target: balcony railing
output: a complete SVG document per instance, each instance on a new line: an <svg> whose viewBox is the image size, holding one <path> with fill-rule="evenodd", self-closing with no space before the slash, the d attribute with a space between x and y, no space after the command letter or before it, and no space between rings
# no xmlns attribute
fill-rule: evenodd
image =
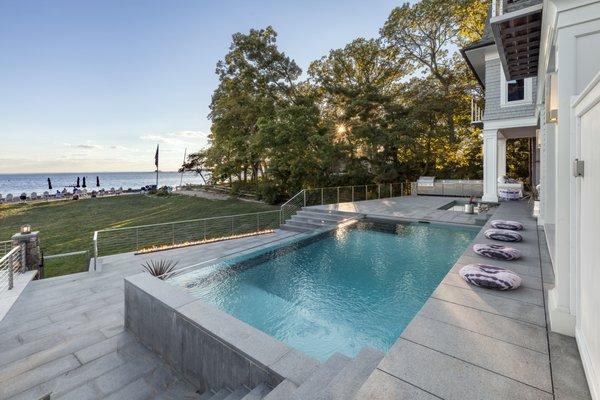
<svg viewBox="0 0 600 400"><path fill-rule="evenodd" d="M473 97L471 100L471 124L474 125L479 126L483 124L483 112L484 114L483 108L480 107L477 102Z"/></svg>

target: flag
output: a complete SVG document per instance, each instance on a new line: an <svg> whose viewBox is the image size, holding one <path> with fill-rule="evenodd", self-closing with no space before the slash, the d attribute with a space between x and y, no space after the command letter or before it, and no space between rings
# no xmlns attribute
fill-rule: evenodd
<svg viewBox="0 0 600 400"><path fill-rule="evenodd" d="M157 143L157 146L155 156L155 165L158 171L159 159L159 146Z"/></svg>

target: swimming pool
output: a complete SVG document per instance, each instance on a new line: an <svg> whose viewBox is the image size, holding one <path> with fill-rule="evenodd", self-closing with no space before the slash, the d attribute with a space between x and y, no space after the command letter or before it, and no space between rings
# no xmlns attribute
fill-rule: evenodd
<svg viewBox="0 0 600 400"><path fill-rule="evenodd" d="M368 220L291 244L235 260L229 264L190 272L168 279L171 283L182 286L190 293L283 342L322 361L337 352L354 357L365 345L384 351L388 350L478 232L479 228L417 223L392 223Z"/></svg>

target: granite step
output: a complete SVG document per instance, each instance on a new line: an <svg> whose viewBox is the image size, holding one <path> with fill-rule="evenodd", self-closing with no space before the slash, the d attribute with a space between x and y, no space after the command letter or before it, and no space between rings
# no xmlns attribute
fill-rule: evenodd
<svg viewBox="0 0 600 400"><path fill-rule="evenodd" d="M350 358L339 353L335 353L323 364L305 381L292 393L291 400L314 400L318 399L323 390L335 377L335 376L351 362Z"/></svg>
<svg viewBox="0 0 600 400"><path fill-rule="evenodd" d="M210 400L224 400L232 393L229 389L225 388L222 388L222 389L218 391L211 397L210 396Z"/></svg>
<svg viewBox="0 0 600 400"><path fill-rule="evenodd" d="M295 383L291 381L286 379L274 388L268 395L264 397L264 400L286 400L290 399L297 388L298 387Z"/></svg>
<svg viewBox="0 0 600 400"><path fill-rule="evenodd" d="M298 216L318 218L324 218L326 219L339 221L344 219L348 217L347 215L341 215L329 212L323 211L324 212L319 211L307 210L301 210L296 214L294 215Z"/></svg>
<svg viewBox="0 0 600 400"><path fill-rule="evenodd" d="M364 347L355 358L334 377L318 398L318 400L341 400L352 399L356 394L362 385L376 368L379 363L384 357L384 353L369 347Z"/></svg>
<svg viewBox="0 0 600 400"><path fill-rule="evenodd" d="M303 227L305 228L288 225L287 223L285 224L280 226L279 229L286 231L288 231L298 233L305 233L313 231L313 229Z"/></svg>
<svg viewBox="0 0 600 400"><path fill-rule="evenodd" d="M223 400L240 400L250 392L246 387L240 386L235 390L227 397Z"/></svg>
<svg viewBox="0 0 600 400"><path fill-rule="evenodd" d="M316 222L303 222L295 220L292 219L285 222L284 226L290 226L302 228L316 229L320 229L324 227L328 227L333 226L328 224Z"/></svg>
<svg viewBox="0 0 600 400"><path fill-rule="evenodd" d="M323 223L331 225L336 225L340 223L345 221L345 219L332 219L316 216L309 216L297 214L297 215L292 216L291 221L295 221L313 223L319 223L323 224Z"/></svg>
<svg viewBox="0 0 600 400"><path fill-rule="evenodd" d="M268 395L271 389L264 383L261 383L244 396L241 400L260 400L264 398Z"/></svg>

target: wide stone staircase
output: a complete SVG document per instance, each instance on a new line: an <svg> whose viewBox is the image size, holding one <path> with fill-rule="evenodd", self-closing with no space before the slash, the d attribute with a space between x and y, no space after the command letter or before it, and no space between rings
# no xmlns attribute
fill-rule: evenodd
<svg viewBox="0 0 600 400"><path fill-rule="evenodd" d="M283 224L279 229L302 233L310 232L319 229L333 227L341 223L356 219L356 217L342 212L327 210L323 210L311 208L303 208Z"/></svg>
<svg viewBox="0 0 600 400"><path fill-rule="evenodd" d="M200 400L257 400L261 399L268 400L350 400L354 398L360 388L377 366L384 356L382 352L365 346L354 359L338 353L331 356L327 361L316 368L302 383L298 384L286 379L273 389L264 384L259 385L251 390L244 387L240 387L233 391L226 388L216 391L209 390L200 396Z"/></svg>

